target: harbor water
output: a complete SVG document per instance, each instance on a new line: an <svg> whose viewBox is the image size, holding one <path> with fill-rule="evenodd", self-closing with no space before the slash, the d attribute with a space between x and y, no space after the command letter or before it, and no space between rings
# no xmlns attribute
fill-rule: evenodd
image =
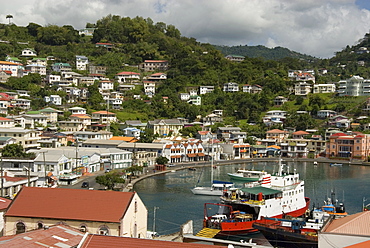
<svg viewBox="0 0 370 248"><path fill-rule="evenodd" d="M134 189L139 195L148 209L148 230L154 230L161 235L171 234L179 231L182 224L193 219L194 235L202 228L202 221L204 217L204 203L219 203L219 197L215 196L211 196L193 195L190 189L196 186L210 186L211 182L211 170L213 173L214 180L218 180L231 181L226 173L232 173L241 168L259 170L264 170L270 173L276 172L278 168L278 161L272 161L268 162L251 162L240 164L219 165L212 171L210 166L195 169L195 171L186 169L154 176L143 180L134 185ZM315 166L313 162L294 162L282 162L287 165L284 170L292 172L295 170L300 174L300 178L305 180L305 195L311 199L311 205L320 206L324 204L324 200L331 196L331 192L335 191L335 197L340 202L344 202L346 210L349 214L353 214L362 210L363 199L370 199L370 186L369 182L370 174L370 167L346 164L339 166L332 166L328 163L319 163ZM240 182L235 182L237 186Z"/></svg>

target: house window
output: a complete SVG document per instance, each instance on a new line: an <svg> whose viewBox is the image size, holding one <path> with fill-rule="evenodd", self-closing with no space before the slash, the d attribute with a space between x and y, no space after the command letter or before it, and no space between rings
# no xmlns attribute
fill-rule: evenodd
<svg viewBox="0 0 370 248"><path fill-rule="evenodd" d="M135 211L134 209L135 213L138 211L138 205L136 199L135 201Z"/></svg>
<svg viewBox="0 0 370 248"><path fill-rule="evenodd" d="M102 235L109 235L109 230L107 226L103 226L99 228L99 234Z"/></svg>
<svg viewBox="0 0 370 248"><path fill-rule="evenodd" d="M22 222L18 222L16 225L16 234L24 233L26 229L25 224Z"/></svg>
<svg viewBox="0 0 370 248"><path fill-rule="evenodd" d="M87 232L87 226L85 224L81 224L83 225L80 225L80 231L83 232Z"/></svg>

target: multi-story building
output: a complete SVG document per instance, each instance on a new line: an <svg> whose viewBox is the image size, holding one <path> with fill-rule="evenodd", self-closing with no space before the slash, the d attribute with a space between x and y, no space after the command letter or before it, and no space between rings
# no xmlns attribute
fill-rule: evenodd
<svg viewBox="0 0 370 248"><path fill-rule="evenodd" d="M335 133L329 137L329 141L326 148L326 156L329 158L335 158L335 157L351 159L358 159L363 160L367 159L370 153L370 134L354 133L349 134L341 133Z"/></svg>
<svg viewBox="0 0 370 248"><path fill-rule="evenodd" d="M31 65L27 65L26 64L25 69L30 71L30 73L37 73L41 75L46 75L46 66L37 64L29 64Z"/></svg>
<svg viewBox="0 0 370 248"><path fill-rule="evenodd" d="M11 76L16 77L18 77L19 71L19 70L22 65L18 63L16 63L5 61L0 61L0 71L6 71L11 72Z"/></svg>
<svg viewBox="0 0 370 248"><path fill-rule="evenodd" d="M40 141L39 131L29 129L19 128L5 128L1 127L0 130L0 137L12 137L17 140L16 144L17 143L22 145L24 149L28 150L33 148L37 148L39 146L38 141L39 139Z"/></svg>
<svg viewBox="0 0 370 248"><path fill-rule="evenodd" d="M167 60L145 60L143 64L142 65L143 70L146 71L164 71L168 70L169 64Z"/></svg>
<svg viewBox="0 0 370 248"><path fill-rule="evenodd" d="M309 94L310 92L311 94L312 85L308 83L304 82L299 82L297 84L296 82L294 89L295 91L295 95L300 95L304 96Z"/></svg>
<svg viewBox="0 0 370 248"><path fill-rule="evenodd" d="M145 94L149 97L153 97L155 94L156 82L152 81L145 81L143 82L144 90Z"/></svg>
<svg viewBox="0 0 370 248"><path fill-rule="evenodd" d="M96 111L98 112L93 112L91 118L92 116L92 122L97 122L103 124L111 123L113 122L117 122L116 114L111 112L105 111Z"/></svg>
<svg viewBox="0 0 370 248"><path fill-rule="evenodd" d="M140 80L140 73L127 71L123 71L116 74L115 77L116 78L118 82L129 83L136 82Z"/></svg>
<svg viewBox="0 0 370 248"><path fill-rule="evenodd" d="M80 55L76 55L76 69L79 70L87 70L87 66L89 62L88 58L85 56Z"/></svg>
<svg viewBox="0 0 370 248"><path fill-rule="evenodd" d="M313 87L313 92L314 94L319 93L335 93L336 89L336 88L335 84L314 84Z"/></svg>
<svg viewBox="0 0 370 248"><path fill-rule="evenodd" d="M352 78L345 80L343 80L339 81L339 84L338 91L339 96L363 96L370 95L370 79L365 79L359 76L353 76Z"/></svg>
<svg viewBox="0 0 370 248"><path fill-rule="evenodd" d="M214 86L200 86L199 89L199 93L200 95L204 94L211 93L214 91Z"/></svg>
<svg viewBox="0 0 370 248"><path fill-rule="evenodd" d="M238 92L239 90L239 85L237 83L229 82L230 83L225 83L223 87L223 91L226 92Z"/></svg>
<svg viewBox="0 0 370 248"><path fill-rule="evenodd" d="M158 134L162 136L177 135L178 135L180 130L184 127L183 123L179 122L181 121L177 119L157 119L153 121L148 121L147 126L148 129L152 129L154 134Z"/></svg>

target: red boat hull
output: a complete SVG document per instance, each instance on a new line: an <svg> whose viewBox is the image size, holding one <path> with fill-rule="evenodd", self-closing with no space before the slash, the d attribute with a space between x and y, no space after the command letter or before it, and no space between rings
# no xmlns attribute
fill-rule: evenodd
<svg viewBox="0 0 370 248"><path fill-rule="evenodd" d="M257 221L254 220L253 221L235 222L221 222L220 224L221 230L219 234L220 235L224 235L237 234L246 233L257 232L258 230L252 227L253 223ZM294 217L298 217L304 215L309 208L310 203L310 199L306 197L305 196L306 206L303 208L285 214ZM282 213L281 215L271 216L267 216L265 217L278 218L285 218L285 215L284 217Z"/></svg>

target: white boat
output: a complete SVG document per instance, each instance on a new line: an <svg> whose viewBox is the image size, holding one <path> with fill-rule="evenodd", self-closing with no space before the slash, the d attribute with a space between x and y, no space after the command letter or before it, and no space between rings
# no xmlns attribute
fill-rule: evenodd
<svg viewBox="0 0 370 248"><path fill-rule="evenodd" d="M232 179L240 181L248 182L252 182L261 181L265 176L269 175L267 172L263 171L258 171L242 169L238 169L236 173L228 173L228 176Z"/></svg>
<svg viewBox="0 0 370 248"><path fill-rule="evenodd" d="M198 195L205 195L222 196L224 192L233 187L234 187L234 184L231 182L219 181L213 180L213 173L214 167L213 162L214 160L212 155L211 157L211 186L205 187L199 186L192 189L191 190L193 194Z"/></svg>
<svg viewBox="0 0 370 248"><path fill-rule="evenodd" d="M330 163L330 166L333 167L342 167L342 163Z"/></svg>
<svg viewBox="0 0 370 248"><path fill-rule="evenodd" d="M235 186L234 185L232 182L217 181L215 179L210 187L201 187L201 186L191 189L192 193L196 195L208 195L221 196L224 192L225 191Z"/></svg>

